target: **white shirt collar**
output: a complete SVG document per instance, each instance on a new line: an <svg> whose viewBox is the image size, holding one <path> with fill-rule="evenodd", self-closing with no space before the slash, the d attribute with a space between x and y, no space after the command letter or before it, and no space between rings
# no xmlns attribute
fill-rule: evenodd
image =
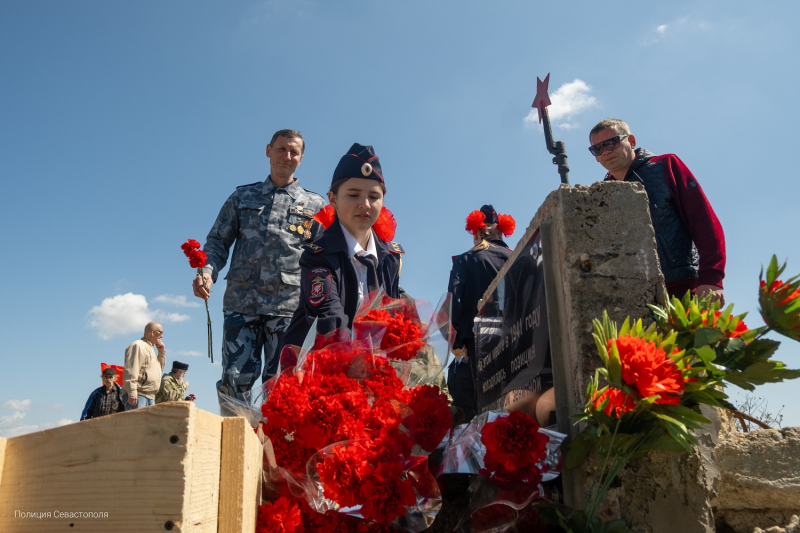
<svg viewBox="0 0 800 533"><path fill-rule="evenodd" d="M371 229L370 233L370 237L365 251L353 235L339 222L341 228L347 245L348 254L351 259L361 252L371 255L377 258L377 249L375 243L375 238Z"/></svg>

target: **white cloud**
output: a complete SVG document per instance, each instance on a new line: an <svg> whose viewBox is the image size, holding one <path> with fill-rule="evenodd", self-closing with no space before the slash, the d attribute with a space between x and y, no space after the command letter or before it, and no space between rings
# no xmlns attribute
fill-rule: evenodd
<svg viewBox="0 0 800 533"><path fill-rule="evenodd" d="M585 82L579 79L562 85L550 96L551 104L548 108L548 112L552 124L563 129L575 129L580 125L572 120L575 116L597 105L597 98L591 95L591 87ZM538 126L538 109L532 109L524 120L526 126L533 127Z"/></svg>
<svg viewBox="0 0 800 533"><path fill-rule="evenodd" d="M150 310L146 298L142 295L134 294L129 292L104 299L99 306L93 307L88 313L90 317L90 326L96 329L99 337L106 340L118 335L143 331L145 325L152 320L159 320L165 322L181 322L191 319L188 315L176 313L168 313L158 310Z"/></svg>
<svg viewBox="0 0 800 533"><path fill-rule="evenodd" d="M201 352L193 350L179 350L177 351L167 350L167 352L170 356L175 357L185 356L192 357L198 357L204 355Z"/></svg>
<svg viewBox="0 0 800 533"><path fill-rule="evenodd" d="M192 318L188 315L177 313L169 313L158 310L153 311L153 318L159 320L163 322L183 322L189 320Z"/></svg>
<svg viewBox="0 0 800 533"><path fill-rule="evenodd" d="M65 418L61 418L56 424L58 426L62 426L74 423L76 421L69 419Z"/></svg>
<svg viewBox="0 0 800 533"><path fill-rule="evenodd" d="M4 437L9 438L37 431L41 429L39 425L20 425L5 429L0 429L0 437Z"/></svg>
<svg viewBox="0 0 800 533"><path fill-rule="evenodd" d="M30 410L31 406L31 399L17 400L12 399L7 401L3 403L1 407L9 409L16 411L26 411Z"/></svg>
<svg viewBox="0 0 800 533"><path fill-rule="evenodd" d="M669 41L679 35L690 33L694 34L708 30L710 28L709 24L703 21L694 20L688 17L683 17L665 24L661 24L655 27L655 29L647 33L644 44L648 45L652 45L656 43Z"/></svg>
<svg viewBox="0 0 800 533"><path fill-rule="evenodd" d="M153 301L159 303L171 305L178 307L200 307L201 303L194 301L187 301L186 295L178 295L166 294L164 295L160 295L154 298Z"/></svg>
<svg viewBox="0 0 800 533"><path fill-rule="evenodd" d="M0 427L6 427L10 426L15 423L18 422L26 417L26 413L18 411L8 415L4 416L0 416Z"/></svg>

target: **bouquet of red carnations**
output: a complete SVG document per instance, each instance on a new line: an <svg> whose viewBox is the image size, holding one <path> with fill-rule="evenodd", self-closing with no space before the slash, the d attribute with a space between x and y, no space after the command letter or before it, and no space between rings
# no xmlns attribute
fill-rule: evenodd
<svg viewBox="0 0 800 533"><path fill-rule="evenodd" d="M449 335L449 314L437 307L437 320L420 321L419 305L411 300L380 299L381 305L365 311L355 321L353 333L341 331L307 340L305 349L297 349L289 356L283 355L281 374L266 384L258 431L273 455L274 463L266 467L268 484L284 498L262 508L260 522L273 524L297 510L302 527L322 531L388 531L389 526L416 533L429 527L441 505L439 488L428 466L427 455L440 445L452 424L448 398L433 381L441 375L442 366L427 340L431 337L430 324ZM416 358L416 366L436 369L415 373L407 370Z"/></svg>
<svg viewBox="0 0 800 533"><path fill-rule="evenodd" d="M484 413L476 417L467 425L454 430L454 436L446 446L440 474L476 474L470 484L470 502L459 521L458 531L473 533L487 533L497 531L505 531L515 525L519 530L521 521L529 525L537 522L536 511L529 508L530 502L543 497L540 483L557 477L561 469L560 445L565 435L544 429L530 416L520 411L495 410Z"/></svg>

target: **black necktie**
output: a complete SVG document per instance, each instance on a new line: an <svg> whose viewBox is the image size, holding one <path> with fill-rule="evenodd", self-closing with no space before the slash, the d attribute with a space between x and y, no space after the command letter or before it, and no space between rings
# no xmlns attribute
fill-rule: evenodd
<svg viewBox="0 0 800 533"><path fill-rule="evenodd" d="M356 255L355 258L367 268L367 285L368 293L371 294L379 288L377 272L377 258L371 255L363 254L365 255Z"/></svg>

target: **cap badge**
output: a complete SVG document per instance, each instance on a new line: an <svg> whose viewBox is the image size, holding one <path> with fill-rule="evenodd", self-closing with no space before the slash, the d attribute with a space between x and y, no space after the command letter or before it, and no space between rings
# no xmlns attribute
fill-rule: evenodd
<svg viewBox="0 0 800 533"><path fill-rule="evenodd" d="M361 170L362 174L366 177L371 175L373 171L372 165L368 163L364 163L361 168Z"/></svg>

